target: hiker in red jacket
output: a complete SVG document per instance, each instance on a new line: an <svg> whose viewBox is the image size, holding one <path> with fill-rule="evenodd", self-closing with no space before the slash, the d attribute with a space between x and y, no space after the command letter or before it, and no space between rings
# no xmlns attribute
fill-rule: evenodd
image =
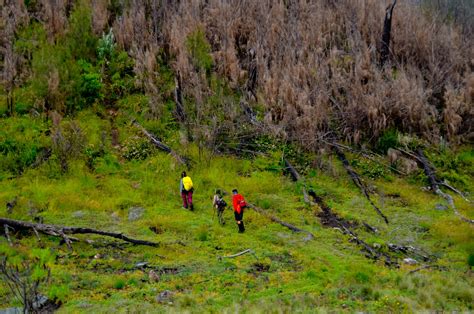
<svg viewBox="0 0 474 314"><path fill-rule="evenodd" d="M245 230L243 219L244 210L247 205L243 196L239 194L238 193L237 189L232 190L233 195L233 199L232 197L234 211L234 215L239 229L239 233L243 233Z"/></svg>

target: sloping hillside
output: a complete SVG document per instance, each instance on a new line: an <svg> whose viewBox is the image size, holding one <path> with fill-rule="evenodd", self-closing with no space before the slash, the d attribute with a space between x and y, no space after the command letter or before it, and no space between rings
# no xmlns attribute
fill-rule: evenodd
<svg viewBox="0 0 474 314"><path fill-rule="evenodd" d="M245 312L256 313L474 311L474 199L474 122L474 52L470 1L256 1L86 1L0 1L0 53L2 80L0 95L0 309L15 307L66 313ZM231 191L237 188L250 205L244 212L245 233L239 234L232 210ZM181 171L187 171L194 183L194 211L183 209L179 188ZM225 225L220 225L211 204L216 188L226 191ZM146 241L143 245L126 242L129 238Z"/></svg>

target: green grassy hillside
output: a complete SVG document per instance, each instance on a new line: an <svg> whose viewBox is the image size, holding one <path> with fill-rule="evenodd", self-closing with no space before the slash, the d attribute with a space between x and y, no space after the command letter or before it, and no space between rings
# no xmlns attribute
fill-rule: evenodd
<svg viewBox="0 0 474 314"><path fill-rule="evenodd" d="M81 240L92 239L94 243L74 242L71 251L55 237L42 235L40 243L33 234L12 233L14 247L9 247L6 238L0 237L2 253L11 256L27 255L39 248L49 251L53 258L49 263L52 278L40 288L43 293L63 303L59 312L236 312L273 312L356 311L362 310L371 312L436 310L463 311L473 310L474 299L473 274L468 265L469 254L474 254L474 228L454 215L451 209L435 210L445 201L421 188L424 184L422 171L407 178L399 177L385 169L373 180L368 179L374 190L372 197L391 222L387 226L351 181L337 158L323 157L321 168L311 167L305 171L305 184L316 192L338 215L358 225L353 229L361 239L382 252L389 252L387 244L411 245L431 258L424 262L416 256L390 253L399 262L400 268L384 266L384 261L368 259L360 247L338 229L323 227L317 215L322 209L303 203L302 183L294 183L282 174L281 151L275 149L262 156L250 158L214 156L191 145L181 145L179 133L170 132L165 141L192 160L190 173L195 185L195 212L182 209L178 192L179 174L184 169L172 156L154 149L123 116L117 123L123 148L112 148L110 139L101 137L101 132L110 128L109 123L90 110L81 112L75 119L85 138L87 157L72 158L64 174L55 155L39 165L28 164L28 154L38 155L41 145L50 143L49 122L28 116L1 119L0 141L4 152L0 185L0 205L16 198L16 205L10 213L2 205L0 216L27 221L41 220L47 223L88 227L125 233L136 238L160 242L160 247L137 246L97 236L78 235ZM212 211L211 198L216 187L229 191L236 186L248 200L283 220L313 233L316 237L309 241L304 234L293 232L250 209L245 214L246 232L239 235L230 209L225 212L226 224L220 227ZM458 160L460 182L465 181L464 190L472 191L473 151L464 149L448 158L438 154L447 164L439 170L450 169L447 161ZM360 173L378 168L376 164L355 155L348 155ZM0 286L0 304L7 306L19 305L3 282ZM459 197L455 197L456 205L465 216L474 217L474 207ZM129 214L135 206L145 209L140 219L129 221ZM256 253L220 260L219 256L231 255L249 248ZM363 221L376 227L379 233L370 233L362 226ZM26 165L19 175L8 171L14 165ZM402 260L410 256L418 260L416 265L406 265ZM167 289L172 296L157 302L157 297ZM150 267L142 269L134 265L146 261ZM151 269L160 277L157 281L150 277ZM430 267L413 273L409 272L425 265ZM69 119L63 119L61 126L69 125Z"/></svg>

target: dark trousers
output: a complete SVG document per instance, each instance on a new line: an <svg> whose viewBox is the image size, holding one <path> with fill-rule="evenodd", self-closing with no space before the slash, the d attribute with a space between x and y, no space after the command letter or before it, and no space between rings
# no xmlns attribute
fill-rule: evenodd
<svg viewBox="0 0 474 314"><path fill-rule="evenodd" d="M236 211L234 211L235 220L236 220L239 229L239 233L243 233L245 230L243 219L243 210L239 213Z"/></svg>
<svg viewBox="0 0 474 314"><path fill-rule="evenodd" d="M189 205L191 210L193 209L192 198L193 191L192 190L190 191L183 191L182 190L181 195L183 202L183 206L184 208L188 208Z"/></svg>

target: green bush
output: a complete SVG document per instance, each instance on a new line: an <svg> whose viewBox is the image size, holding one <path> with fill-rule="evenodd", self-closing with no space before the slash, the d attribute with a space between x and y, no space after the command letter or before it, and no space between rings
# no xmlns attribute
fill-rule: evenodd
<svg viewBox="0 0 474 314"><path fill-rule="evenodd" d="M101 91L103 87L102 85L100 73L95 70L93 66L89 63L83 60L79 60L79 65L81 68L81 74L78 86L78 90L80 97L78 103L80 104L78 109L81 109L91 105L98 99L102 97Z"/></svg>
<svg viewBox="0 0 474 314"><path fill-rule="evenodd" d="M116 289L123 289L126 285L126 283L124 279L120 278L121 279L118 279L114 282L113 287Z"/></svg>
<svg viewBox="0 0 474 314"><path fill-rule="evenodd" d="M378 152L385 154L386 154L389 148L393 148L399 146L399 135L398 131L393 129L388 129L390 130L385 131L380 138L379 138L375 148Z"/></svg>
<svg viewBox="0 0 474 314"><path fill-rule="evenodd" d="M124 145L124 147L122 155L125 159L130 160L143 160L153 153L152 147L148 140L141 138L137 137L133 137L128 140Z"/></svg>
<svg viewBox="0 0 474 314"><path fill-rule="evenodd" d="M469 254L467 261L467 262L470 267L474 267L474 253L470 253L472 254Z"/></svg>
<svg viewBox="0 0 474 314"><path fill-rule="evenodd" d="M211 47L205 36L204 31L200 28L189 34L186 41L186 45L189 53L192 59L194 65L197 69L201 69L208 72L212 69L213 61L211 55Z"/></svg>
<svg viewBox="0 0 474 314"><path fill-rule="evenodd" d="M39 147L34 143L27 142L25 143L19 142L11 138L7 138L0 142L0 156L2 156L0 162L0 170L6 171L16 175L22 174L24 170L33 164L36 160L37 155L39 151Z"/></svg>

